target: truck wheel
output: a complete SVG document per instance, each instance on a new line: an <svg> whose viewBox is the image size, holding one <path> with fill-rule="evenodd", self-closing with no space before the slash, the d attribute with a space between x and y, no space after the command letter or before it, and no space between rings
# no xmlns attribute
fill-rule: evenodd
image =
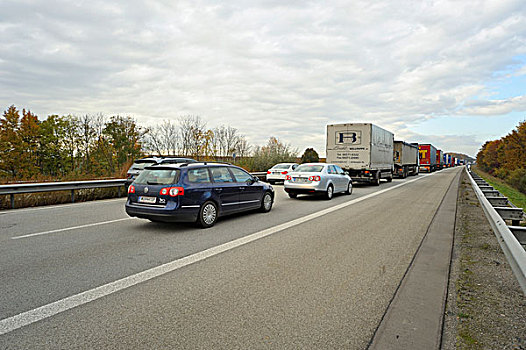
<svg viewBox="0 0 526 350"><path fill-rule="evenodd" d="M351 195L353 190L352 181L349 181L349 183L347 187L347 189L345 193L345 194L350 195Z"/></svg>
<svg viewBox="0 0 526 350"><path fill-rule="evenodd" d="M392 176L387 178L387 182L392 182L393 178Z"/></svg>
<svg viewBox="0 0 526 350"><path fill-rule="evenodd" d="M379 186L380 184L380 174L378 174L378 175L373 181L373 185L375 186Z"/></svg>
<svg viewBox="0 0 526 350"><path fill-rule="evenodd" d="M330 200L332 199L334 192L333 186L331 185L329 185L325 194L325 199Z"/></svg>

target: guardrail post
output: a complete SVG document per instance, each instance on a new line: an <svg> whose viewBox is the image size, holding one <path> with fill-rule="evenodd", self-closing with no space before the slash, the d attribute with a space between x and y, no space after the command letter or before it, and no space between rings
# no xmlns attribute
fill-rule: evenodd
<svg viewBox="0 0 526 350"><path fill-rule="evenodd" d="M75 198L74 191L72 188L71 193L71 202L73 203L75 202Z"/></svg>
<svg viewBox="0 0 526 350"><path fill-rule="evenodd" d="M12 209L15 209L15 207L14 194L10 194L10 200Z"/></svg>

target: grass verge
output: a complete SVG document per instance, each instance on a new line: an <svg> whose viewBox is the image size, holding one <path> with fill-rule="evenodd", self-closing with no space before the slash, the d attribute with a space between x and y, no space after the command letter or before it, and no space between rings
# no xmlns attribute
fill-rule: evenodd
<svg viewBox="0 0 526 350"><path fill-rule="evenodd" d="M502 194L508 198L508 200L518 207L526 209L526 195L522 193L516 189L507 184L503 181L483 171L479 168L473 165L472 170L473 171L483 178L492 186Z"/></svg>

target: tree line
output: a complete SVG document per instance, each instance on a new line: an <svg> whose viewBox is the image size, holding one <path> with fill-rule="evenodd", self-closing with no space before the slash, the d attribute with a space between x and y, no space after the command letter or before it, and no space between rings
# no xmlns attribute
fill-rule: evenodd
<svg viewBox="0 0 526 350"><path fill-rule="evenodd" d="M478 167L496 177L502 179L509 184L526 194L526 121L522 121L511 133L500 139L486 142L477 155L477 163Z"/></svg>
<svg viewBox="0 0 526 350"><path fill-rule="evenodd" d="M251 171L265 170L278 162L295 161L299 151L271 136L264 146L250 145L245 136L234 127L223 125L207 129L207 123L200 116L183 116L173 120L167 119L156 125L145 127L138 125L134 118L119 115L107 117L102 114L77 116L73 115L51 115L42 121L28 109L19 110L13 105L6 109L0 119L0 182L80 179L108 177L123 177L126 171L133 161L146 155L167 155L189 157L199 160L228 160L242 166Z"/></svg>

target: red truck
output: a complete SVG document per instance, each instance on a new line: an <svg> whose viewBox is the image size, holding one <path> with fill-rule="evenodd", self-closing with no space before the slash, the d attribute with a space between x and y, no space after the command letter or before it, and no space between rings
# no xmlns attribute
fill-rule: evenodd
<svg viewBox="0 0 526 350"><path fill-rule="evenodd" d="M436 170L437 159L436 155L437 151L433 145L429 144L419 144L419 155L420 161L419 172L432 172Z"/></svg>

